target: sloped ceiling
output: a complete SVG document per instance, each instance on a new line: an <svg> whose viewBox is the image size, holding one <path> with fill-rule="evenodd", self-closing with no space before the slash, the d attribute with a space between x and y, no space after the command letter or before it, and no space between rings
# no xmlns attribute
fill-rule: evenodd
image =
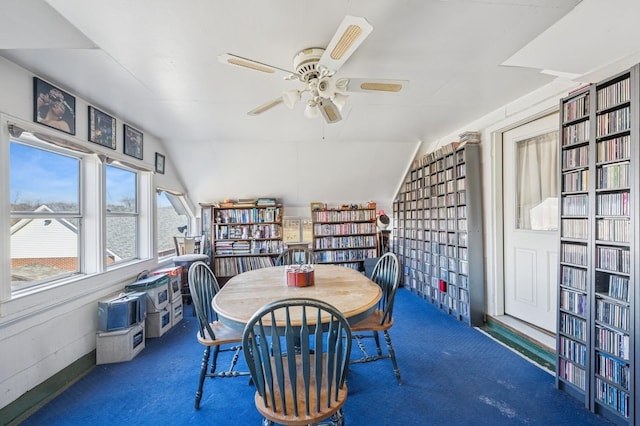
<svg viewBox="0 0 640 426"><path fill-rule="evenodd" d="M308 206L308 202L348 203L372 200L389 205L421 142L429 143L555 79L560 72L587 73L602 67L603 61L597 58L579 69L550 59L549 52L558 57L557 38L565 38L574 12L594 22L598 16L596 0L370 0L282 1L156 0L3 0L0 4L5 20L0 28L0 54L163 141L166 152L195 203L274 195L290 206ZM411 80L408 89L396 94L351 94L343 112L345 119L335 124L303 117L303 103L290 110L282 105L257 117L245 113L300 83L223 65L216 60L219 54L231 53L290 70L293 56L302 48L327 45L345 14L366 17L374 31L339 71L342 76ZM637 3L632 0L613 0L609 3ZM551 28L554 36L543 35Z"/></svg>

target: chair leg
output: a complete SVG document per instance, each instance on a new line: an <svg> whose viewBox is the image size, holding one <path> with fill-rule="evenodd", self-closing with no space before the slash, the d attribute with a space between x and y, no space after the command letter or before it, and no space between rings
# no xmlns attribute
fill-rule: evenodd
<svg viewBox="0 0 640 426"><path fill-rule="evenodd" d="M398 384L402 384L400 373L400 372L395 355L395 352L392 343L390 335L387 330L384 330L385 340L391 360L393 365L394 373L398 382Z"/></svg>
<svg viewBox="0 0 640 426"><path fill-rule="evenodd" d="M363 354L363 358L365 359L369 358L364 342L363 343L362 338L360 335L356 335L352 337L356 338L355 339L358 347L362 353Z"/></svg>
<svg viewBox="0 0 640 426"><path fill-rule="evenodd" d="M214 346L213 356L211 361L211 365L210 374L215 374L217 366L217 363L218 355L220 351L220 347L218 345Z"/></svg>
<svg viewBox="0 0 640 426"><path fill-rule="evenodd" d="M344 426L345 422L344 415L342 408L340 408L336 413L332 415L330 419L332 425L340 426Z"/></svg>
<svg viewBox="0 0 640 426"><path fill-rule="evenodd" d="M204 351L203 358L202 358L198 389L196 393L195 404L195 409L200 409L200 402L202 397L203 391L203 386L204 382L207 372L210 354L210 348L211 347L207 346Z"/></svg>
<svg viewBox="0 0 640 426"><path fill-rule="evenodd" d="M240 356L240 352L242 348L242 346L235 346L230 349L234 351L234 352L228 372L229 376L234 376L234 370L238 361Z"/></svg>
<svg viewBox="0 0 640 426"><path fill-rule="evenodd" d="M380 344L379 338L379 334L377 331L373 331L373 337L375 341L378 356L381 356L382 354L382 350Z"/></svg>

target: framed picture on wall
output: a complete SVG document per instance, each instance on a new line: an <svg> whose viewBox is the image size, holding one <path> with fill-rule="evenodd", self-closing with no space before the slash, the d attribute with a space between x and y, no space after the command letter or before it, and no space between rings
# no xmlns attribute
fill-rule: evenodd
<svg viewBox="0 0 640 426"><path fill-rule="evenodd" d="M116 148L116 120L109 115L89 105L88 110L89 119L88 126L89 129L88 134L88 140L97 144L108 147L115 150Z"/></svg>
<svg viewBox="0 0 640 426"><path fill-rule="evenodd" d="M34 121L49 127L57 129L74 136L76 131L75 120L75 97L34 76Z"/></svg>
<svg viewBox="0 0 640 426"><path fill-rule="evenodd" d="M124 145L123 152L127 155L134 157L141 160L143 159L143 133L128 125L124 123Z"/></svg>
<svg viewBox="0 0 640 426"><path fill-rule="evenodd" d="M164 174L165 170L165 156L161 154L156 152L155 157L155 172L160 174Z"/></svg>

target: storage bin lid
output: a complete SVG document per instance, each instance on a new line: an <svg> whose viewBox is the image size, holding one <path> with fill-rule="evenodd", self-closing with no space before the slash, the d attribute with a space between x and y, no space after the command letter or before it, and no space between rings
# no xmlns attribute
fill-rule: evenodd
<svg viewBox="0 0 640 426"><path fill-rule="evenodd" d="M171 266L173 267L169 267L152 271L149 273L152 275L159 275L166 274L170 276L178 276L181 274L183 266Z"/></svg>
<svg viewBox="0 0 640 426"><path fill-rule="evenodd" d="M142 291L153 288L168 284L170 279L168 274L164 274L160 275L155 275L142 279L130 284L125 287L126 290L131 290Z"/></svg>

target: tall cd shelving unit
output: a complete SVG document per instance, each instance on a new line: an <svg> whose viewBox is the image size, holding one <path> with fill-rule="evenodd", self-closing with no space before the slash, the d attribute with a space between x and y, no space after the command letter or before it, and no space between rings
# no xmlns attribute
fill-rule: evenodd
<svg viewBox="0 0 640 426"><path fill-rule="evenodd" d="M405 180L404 188L399 192L393 204L394 222L392 249L399 257L403 268L403 286L428 300L445 312L472 326L478 326L484 324L484 272L481 171L480 145L478 141L449 144L415 161Z"/></svg>
<svg viewBox="0 0 640 426"><path fill-rule="evenodd" d="M638 280L638 215L638 176L639 156L638 143L640 92L639 65L625 72L572 93L561 101L560 146L560 231L556 382L558 387L584 402L586 407L619 424L637 424L640 418L636 408L635 369L638 354L636 332L640 314L635 299Z"/></svg>

